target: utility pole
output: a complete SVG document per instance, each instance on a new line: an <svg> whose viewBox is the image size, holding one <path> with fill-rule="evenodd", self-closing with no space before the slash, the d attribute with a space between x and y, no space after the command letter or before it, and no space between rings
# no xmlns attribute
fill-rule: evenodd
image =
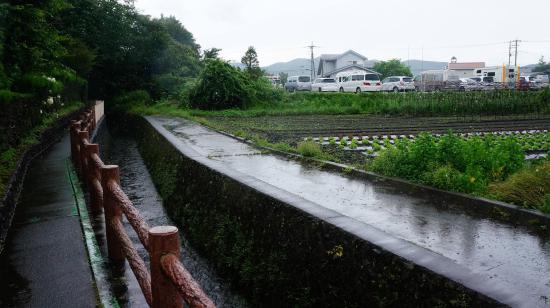
<svg viewBox="0 0 550 308"><path fill-rule="evenodd" d="M514 67L517 68L517 64L518 50L518 45L519 45L518 43L522 41L517 39L515 40L514 41L515 52L514 63Z"/></svg>
<svg viewBox="0 0 550 308"><path fill-rule="evenodd" d="M311 45L305 47L310 48L310 68L311 81L312 83L315 78L315 73L314 54L314 48L318 48L319 46L314 46L312 41Z"/></svg>
<svg viewBox="0 0 550 308"><path fill-rule="evenodd" d="M521 40L516 39L512 41L511 42L511 47L515 49L514 60L514 76L515 82L518 82L520 77L519 73L519 69L517 65L518 51L518 46L520 41L521 43ZM513 45L512 43L513 41Z"/></svg>
<svg viewBox="0 0 550 308"><path fill-rule="evenodd" d="M508 69L512 63L511 64L512 56L512 41L511 41L509 42L508 43Z"/></svg>

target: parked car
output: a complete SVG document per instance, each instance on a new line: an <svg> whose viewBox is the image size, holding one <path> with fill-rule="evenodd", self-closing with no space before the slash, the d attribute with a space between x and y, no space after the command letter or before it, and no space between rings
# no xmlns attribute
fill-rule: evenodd
<svg viewBox="0 0 550 308"><path fill-rule="evenodd" d="M394 91L392 92L414 91L415 89L414 83L412 77L404 76L391 76L382 80L382 84L381 91Z"/></svg>
<svg viewBox="0 0 550 308"><path fill-rule="evenodd" d="M285 84L285 90L289 92L302 91L310 91L311 89L311 80L310 76L289 76L286 83Z"/></svg>
<svg viewBox="0 0 550 308"><path fill-rule="evenodd" d="M471 78L460 78L460 82L458 90L461 91L478 91L482 90L482 85L473 79Z"/></svg>
<svg viewBox="0 0 550 308"><path fill-rule="evenodd" d="M315 80L311 86L312 91L325 92L334 92L338 91L339 88L337 83L335 79L333 78L319 78Z"/></svg>
<svg viewBox="0 0 550 308"><path fill-rule="evenodd" d="M473 80L477 83L480 90L485 91L493 90L497 88L504 88L506 85L502 83L495 83L494 78L491 76L484 76L486 77L479 76L476 76L468 78L472 80Z"/></svg>
<svg viewBox="0 0 550 308"><path fill-rule="evenodd" d="M538 90L549 87L549 76L544 74L535 74L528 76L529 83L532 90Z"/></svg>
<svg viewBox="0 0 550 308"><path fill-rule="evenodd" d="M381 82L378 74L372 73L365 73L365 71L349 71L345 72L337 73L336 78L338 86L340 92L353 92L357 93L366 92L377 92L381 90Z"/></svg>

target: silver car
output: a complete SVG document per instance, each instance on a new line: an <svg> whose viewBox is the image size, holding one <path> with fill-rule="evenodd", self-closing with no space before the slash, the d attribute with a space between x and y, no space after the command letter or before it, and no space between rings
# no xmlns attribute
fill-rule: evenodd
<svg viewBox="0 0 550 308"><path fill-rule="evenodd" d="M475 80L471 78L460 78L460 82L458 86L458 90L463 92L466 91L481 91L482 89L482 85Z"/></svg>
<svg viewBox="0 0 550 308"><path fill-rule="evenodd" d="M311 90L313 91L324 92L337 92L339 89L338 84L337 84L335 79L333 78L317 78L311 86Z"/></svg>
<svg viewBox="0 0 550 308"><path fill-rule="evenodd" d="M382 82L382 87L381 91L388 91L399 92L414 91L415 89L414 83L412 77L404 76L391 76L386 78Z"/></svg>

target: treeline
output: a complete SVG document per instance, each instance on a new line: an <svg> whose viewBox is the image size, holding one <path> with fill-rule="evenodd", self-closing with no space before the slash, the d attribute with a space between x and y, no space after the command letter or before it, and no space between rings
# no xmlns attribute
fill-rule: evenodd
<svg viewBox="0 0 550 308"><path fill-rule="evenodd" d="M200 65L199 57L200 49L191 35L175 17L163 17L155 19L139 14L131 4L110 0L47 0L43 1L10 1L0 5L0 38L2 42L0 52L0 100L2 104L2 124L11 119L9 126L2 125L2 129L10 128L9 134L2 134L2 138L11 135L9 140L0 140L0 146L13 145L29 127L38 123L45 113L55 112L58 107L76 100L97 99L111 99L124 92L137 89L144 89L154 98L176 95L185 79L197 75ZM26 107L19 111L18 105Z"/></svg>
<svg viewBox="0 0 550 308"><path fill-rule="evenodd" d="M110 100L128 91L142 89L153 99L176 96L187 78L196 76L201 68L200 47L195 41L192 34L174 17L153 18L138 13L131 1L101 0L63 0L21 1L13 0L0 2L0 158L3 162L13 159L14 153L28 133L38 126L42 125L45 119L58 116L70 105L90 99L101 99Z"/></svg>

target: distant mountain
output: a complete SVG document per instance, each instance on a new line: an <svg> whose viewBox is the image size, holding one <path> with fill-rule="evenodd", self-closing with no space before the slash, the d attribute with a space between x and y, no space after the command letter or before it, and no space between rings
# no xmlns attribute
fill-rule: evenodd
<svg viewBox="0 0 550 308"><path fill-rule="evenodd" d="M276 75L282 72L286 73L290 75L310 75L310 59L302 58L298 58L287 62L281 62L275 63L265 67L261 68L267 72L267 73ZM319 58L314 58L315 68L316 70L319 62Z"/></svg>
<svg viewBox="0 0 550 308"><path fill-rule="evenodd" d="M245 68L245 65L243 63L239 62L229 62L230 65L236 68L243 69Z"/></svg>
<svg viewBox="0 0 550 308"><path fill-rule="evenodd" d="M438 70L445 69L448 63L447 62L429 61L423 60L425 61L419 60L411 60L407 61L402 61L402 63L409 66L413 75L416 75L423 71L430 70Z"/></svg>

